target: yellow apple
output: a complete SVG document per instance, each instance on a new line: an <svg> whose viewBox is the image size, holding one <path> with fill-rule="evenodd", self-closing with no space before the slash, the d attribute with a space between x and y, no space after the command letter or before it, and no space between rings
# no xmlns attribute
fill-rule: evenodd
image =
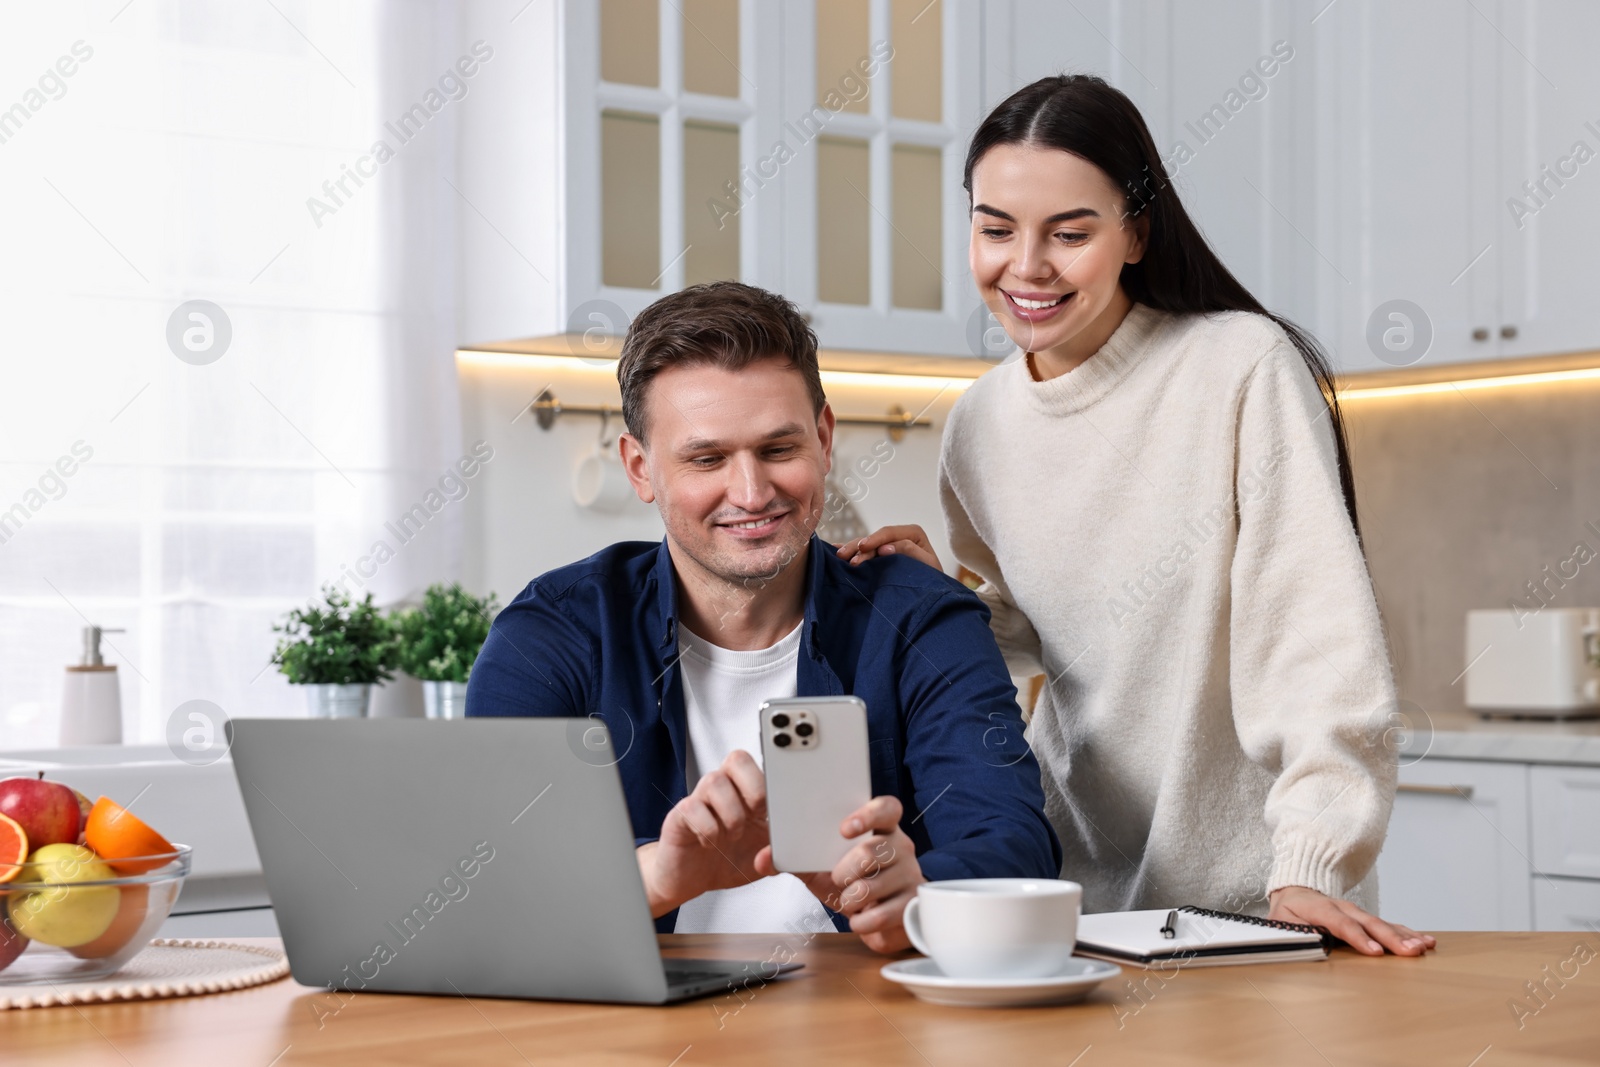
<svg viewBox="0 0 1600 1067"><path fill-rule="evenodd" d="M48 945L69 948L93 941L105 933L117 916L120 905L120 889L115 886L72 887L72 883L112 880L117 876L110 866L84 846L57 842L34 850L17 879L12 883L14 890L24 890L27 883L51 883L39 889L27 892L13 892L8 909L11 923L19 935Z"/></svg>

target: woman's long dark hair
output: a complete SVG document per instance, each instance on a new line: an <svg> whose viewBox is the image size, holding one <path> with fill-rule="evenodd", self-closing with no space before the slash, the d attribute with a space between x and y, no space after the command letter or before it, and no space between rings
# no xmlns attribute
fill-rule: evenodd
<svg viewBox="0 0 1600 1067"><path fill-rule="evenodd" d="M1292 322L1267 310L1226 268L1189 217L1166 172L1148 128L1132 100L1097 76L1065 74L1038 80L1011 95L986 118L974 134L965 162L964 185L971 200L974 165L993 147L1006 144L1027 144L1063 150L1089 161L1127 194L1127 217L1148 219L1148 242L1141 261L1122 266L1121 286L1133 300L1160 310L1176 313L1251 312L1271 318L1286 333L1313 375L1327 404L1335 439L1340 482L1348 513L1359 537L1354 486L1344 425L1327 357L1314 337Z"/></svg>

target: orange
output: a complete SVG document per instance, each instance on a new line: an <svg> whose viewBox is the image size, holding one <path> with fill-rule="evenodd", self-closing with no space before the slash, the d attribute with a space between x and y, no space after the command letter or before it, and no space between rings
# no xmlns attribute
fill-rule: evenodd
<svg viewBox="0 0 1600 1067"><path fill-rule="evenodd" d="M68 947L68 951L79 958L96 959L113 955L124 947L138 932L147 915L149 886L144 885L122 886L119 909L106 931L97 938L84 944Z"/></svg>
<svg viewBox="0 0 1600 1067"><path fill-rule="evenodd" d="M0 814L0 884L12 880L21 870L28 853L28 844L25 832L19 823L5 814Z"/></svg>
<svg viewBox="0 0 1600 1067"><path fill-rule="evenodd" d="M85 826L85 844L106 861L121 875L141 874L165 865L175 850L166 839L107 797L101 796L92 807ZM132 857L155 857L131 861Z"/></svg>

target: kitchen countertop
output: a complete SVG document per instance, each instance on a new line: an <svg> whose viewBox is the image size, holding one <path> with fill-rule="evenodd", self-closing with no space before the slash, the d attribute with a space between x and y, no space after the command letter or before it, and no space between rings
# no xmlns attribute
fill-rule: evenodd
<svg viewBox="0 0 1600 1067"><path fill-rule="evenodd" d="M767 984L667 1007L651 1007L358 993L343 999L288 979L236 992L169 1000L30 1009L0 1013L0 1043L6 1064L140 1065L235 1064L263 1067L307 1065L458 1063L520 1067L533 1063L588 1062L639 1065L870 1063L874 1066L1035 1063L1097 1065L1290 1064L1574 1064L1593 1061L1600 994L1591 933L1439 933L1439 950L1420 959L1368 958L1337 948L1328 961L1141 972L1130 967L1079 1005L1021 1009L964 1009L925 1005L877 973L885 961L845 933L793 939L805 969ZM772 935L665 935L660 941L669 954L765 960L774 948ZM1523 984L1560 973L1535 1002ZM275 945L276 939L234 939Z"/></svg>
<svg viewBox="0 0 1600 1067"><path fill-rule="evenodd" d="M1507 762L1600 766L1600 721L1545 722L1526 720L1485 720L1471 715L1431 714L1431 732L1424 724L1395 739L1398 749L1407 762L1413 762L1423 754L1430 758Z"/></svg>

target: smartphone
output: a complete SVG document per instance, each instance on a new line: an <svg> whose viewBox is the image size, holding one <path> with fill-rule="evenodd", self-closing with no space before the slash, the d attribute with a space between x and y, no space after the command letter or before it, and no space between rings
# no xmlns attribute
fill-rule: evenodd
<svg viewBox="0 0 1600 1067"><path fill-rule="evenodd" d="M872 798L868 748L867 705L855 696L826 697L773 699L762 704L759 711L772 858L777 870L797 874L832 870L854 843L843 836L839 828L844 819Z"/></svg>

